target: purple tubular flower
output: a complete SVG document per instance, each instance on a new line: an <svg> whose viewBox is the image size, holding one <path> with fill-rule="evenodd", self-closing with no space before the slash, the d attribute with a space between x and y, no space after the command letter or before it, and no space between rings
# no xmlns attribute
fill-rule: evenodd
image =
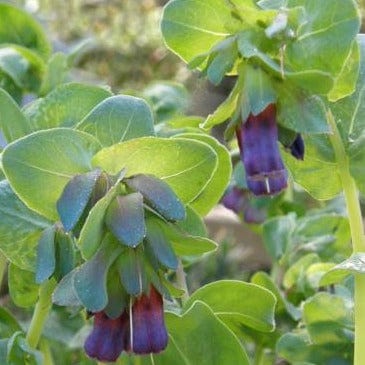
<svg viewBox="0 0 365 365"><path fill-rule="evenodd" d="M137 354L158 353L166 348L168 341L168 335L164 323L163 302L161 294L151 285L149 296L143 295L134 302L132 309L132 320L133 332L132 351Z"/></svg>
<svg viewBox="0 0 365 365"><path fill-rule="evenodd" d="M246 198L245 194L244 190L234 186L225 194L221 202L226 208L231 210L237 214L241 214L244 209L246 205L247 196Z"/></svg>
<svg viewBox="0 0 365 365"><path fill-rule="evenodd" d="M298 133L292 144L289 146L290 152L292 155L294 157L299 160L303 160L304 158L305 147L303 139L301 136L302 135Z"/></svg>
<svg viewBox="0 0 365 365"><path fill-rule="evenodd" d="M151 286L149 295L143 294L133 302L130 314L126 309L119 318L113 319L109 318L103 311L95 313L93 329L86 340L84 346L85 351L89 357L106 362L115 362L123 350L128 352L130 351L139 354L158 353L166 348L168 340L168 335L164 323L163 300L161 294L152 286Z"/></svg>
<svg viewBox="0 0 365 365"><path fill-rule="evenodd" d="M86 340L84 347L85 351L89 357L98 359L99 361L110 362L116 361L120 354L125 348L127 343L129 340L129 315L125 312L119 317L115 319L111 319L103 312L97 312L94 316L94 326L92 331Z"/></svg>
<svg viewBox="0 0 365 365"><path fill-rule="evenodd" d="M236 132L238 142L241 156L246 172L247 186L255 195L273 195L280 192L287 187L287 181L288 175L281 158L278 145L278 134L276 122L276 109L274 104L270 104L262 112L255 116L250 114L246 122L240 125Z"/></svg>

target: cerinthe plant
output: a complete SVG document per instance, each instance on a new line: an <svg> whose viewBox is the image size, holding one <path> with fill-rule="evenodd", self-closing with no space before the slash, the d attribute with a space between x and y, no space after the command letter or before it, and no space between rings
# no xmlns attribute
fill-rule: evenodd
<svg viewBox="0 0 365 365"><path fill-rule="evenodd" d="M115 95L106 88L64 81L74 55L54 54L40 26L25 11L0 2L0 127L6 143L1 155L0 208L0 277L6 271L10 298L0 310L0 364L89 364L99 362L152 365L313 364L365 364L365 245L359 195L365 193L364 113L365 39L359 34L360 16L355 0L171 0L164 9L160 27L167 47L217 85L226 76L235 76L235 84L227 99L206 119L182 115L184 90L173 83L157 84L144 91L149 103L139 96ZM255 226L272 261L270 272L254 272L249 281L224 279L213 281L190 294L184 272L218 247L208 236L202 218L220 201ZM228 121L225 136L232 153L208 133L212 127ZM21 108L18 104L28 91L42 97ZM175 102L165 102L167 93L177 95Z"/></svg>

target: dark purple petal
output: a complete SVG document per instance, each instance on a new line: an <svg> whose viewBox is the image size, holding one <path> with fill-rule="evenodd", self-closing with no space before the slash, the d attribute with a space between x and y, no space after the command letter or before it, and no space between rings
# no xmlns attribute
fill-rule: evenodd
<svg viewBox="0 0 365 365"><path fill-rule="evenodd" d="M224 196L221 202L226 208L231 210L237 214L241 214L244 210L245 207L247 203L246 204L247 197L244 195L248 194L242 189L235 187L234 187L227 191L227 192Z"/></svg>
<svg viewBox="0 0 365 365"><path fill-rule="evenodd" d="M168 340L168 335L164 323L163 300L161 295L152 285L148 296L144 294L141 297L137 298L132 307L132 312L131 316L133 332L132 352L138 354L158 353L166 348Z"/></svg>
<svg viewBox="0 0 365 365"><path fill-rule="evenodd" d="M126 347L129 341L129 315L125 312L119 317L115 319L111 319L103 312L97 312L94 317L94 324L93 329L86 340L84 346L85 351L89 357L94 358L100 361L109 362L116 361L121 353Z"/></svg>
<svg viewBox="0 0 365 365"><path fill-rule="evenodd" d="M298 133L295 139L291 145L289 147L291 153L293 157L297 158L295 159L303 160L304 158L305 147L304 142L301 136L302 135Z"/></svg>
<svg viewBox="0 0 365 365"><path fill-rule="evenodd" d="M236 131L239 146L242 160L246 171L247 187L256 195L274 195L287 187L287 172L282 161L278 145L278 134L276 122L276 109L274 104L270 104L264 111L255 116L250 114L246 122L242 124Z"/></svg>

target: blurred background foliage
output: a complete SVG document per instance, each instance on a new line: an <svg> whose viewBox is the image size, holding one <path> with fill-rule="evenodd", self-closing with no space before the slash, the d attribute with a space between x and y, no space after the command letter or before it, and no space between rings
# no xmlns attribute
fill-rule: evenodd
<svg viewBox="0 0 365 365"><path fill-rule="evenodd" d="M185 82L189 73L177 57L167 50L163 43L159 25L163 6L168 0L140 0L134 1L108 0L11 0L9 2L25 9L38 19L46 29L49 37L52 41L55 50L67 53L82 45L83 49L76 61L73 77L85 81L94 81L110 85L114 91L129 89L139 90L152 81L161 79Z"/></svg>

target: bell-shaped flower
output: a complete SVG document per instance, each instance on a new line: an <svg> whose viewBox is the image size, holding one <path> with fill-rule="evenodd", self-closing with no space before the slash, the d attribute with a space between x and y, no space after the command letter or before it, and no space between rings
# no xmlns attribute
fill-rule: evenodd
<svg viewBox="0 0 365 365"><path fill-rule="evenodd" d="M131 351L138 354L158 353L167 347L168 337L164 322L163 301L161 294L151 285L149 295L143 295L136 299L132 307L131 314L131 328L133 331L131 329Z"/></svg>
<svg viewBox="0 0 365 365"><path fill-rule="evenodd" d="M143 294L135 299L131 307L127 309L118 317L114 319L108 317L103 311L94 314L94 326L85 343L84 348L87 355L100 361L112 362L117 360L123 350L137 354L159 353L166 348L168 341L168 336L164 322L163 299L160 293L151 285L149 294Z"/></svg>
<svg viewBox="0 0 365 365"><path fill-rule="evenodd" d="M280 192L287 187L287 181L288 175L281 157L278 144L278 131L276 121L276 108L274 104L270 104L263 111L256 115L250 114L247 120L236 129L236 133L240 151L241 159L245 167L247 184L248 188L256 195L273 195Z"/></svg>
<svg viewBox="0 0 365 365"><path fill-rule="evenodd" d="M129 315L125 312L117 318L113 319L109 318L103 311L94 314L94 326L92 331L86 340L84 346L85 351L87 355L100 361L107 362L115 362L123 350L128 346L129 340L130 326Z"/></svg>

